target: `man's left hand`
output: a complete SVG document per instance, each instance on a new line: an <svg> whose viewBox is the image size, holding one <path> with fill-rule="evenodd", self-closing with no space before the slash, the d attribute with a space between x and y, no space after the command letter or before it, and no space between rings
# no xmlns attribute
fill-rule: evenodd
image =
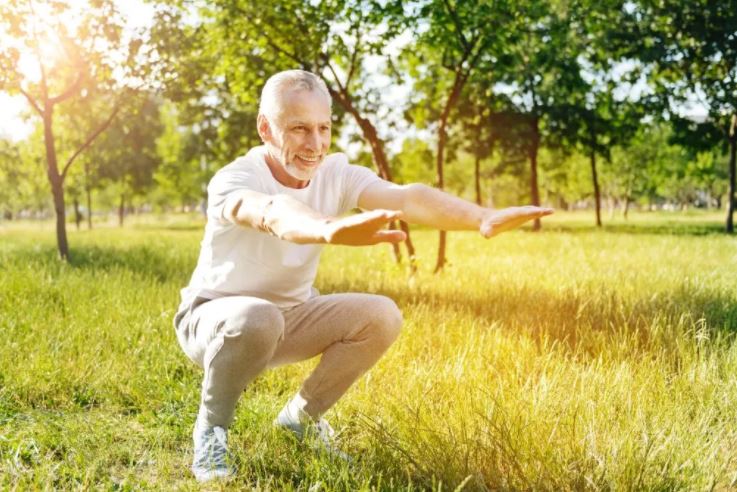
<svg viewBox="0 0 737 492"><path fill-rule="evenodd" d="M480 232L486 239L497 235L501 233L518 227L528 221L537 219L551 214L555 211L551 208L532 206L522 206L518 207L513 207L497 210L490 210L483 216L480 228Z"/></svg>

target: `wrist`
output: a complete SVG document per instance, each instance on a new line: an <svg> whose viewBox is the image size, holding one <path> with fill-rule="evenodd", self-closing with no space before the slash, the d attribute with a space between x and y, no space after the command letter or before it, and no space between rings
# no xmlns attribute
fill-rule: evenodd
<svg viewBox="0 0 737 492"><path fill-rule="evenodd" d="M318 229L320 232L318 235L319 242L322 243L327 244L331 243L334 232L334 228L333 224L336 218L330 217L323 217L317 219L318 225Z"/></svg>
<svg viewBox="0 0 737 492"><path fill-rule="evenodd" d="M483 209L483 212L481 216L480 221L478 228L479 233L485 238L491 237L493 230L493 222L492 218L494 211L491 209Z"/></svg>

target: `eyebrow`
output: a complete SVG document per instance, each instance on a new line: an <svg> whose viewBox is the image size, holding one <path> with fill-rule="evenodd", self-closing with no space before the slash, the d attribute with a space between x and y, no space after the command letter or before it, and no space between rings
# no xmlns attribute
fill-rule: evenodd
<svg viewBox="0 0 737 492"><path fill-rule="evenodd" d="M288 125L291 126L298 125L309 126L313 123L299 120L296 121L292 121L288 122ZM327 120L327 121L316 123L319 125L331 125L331 121Z"/></svg>

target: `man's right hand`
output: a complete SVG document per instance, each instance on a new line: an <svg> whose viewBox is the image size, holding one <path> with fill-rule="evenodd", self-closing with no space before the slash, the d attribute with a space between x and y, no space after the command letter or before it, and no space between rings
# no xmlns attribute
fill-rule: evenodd
<svg viewBox="0 0 737 492"><path fill-rule="evenodd" d="M384 242L393 243L401 242L406 239L406 234L400 230L385 230L385 226L394 220L401 219L402 212L386 210L375 210L341 218L326 223L323 236L327 244L358 246L372 245Z"/></svg>

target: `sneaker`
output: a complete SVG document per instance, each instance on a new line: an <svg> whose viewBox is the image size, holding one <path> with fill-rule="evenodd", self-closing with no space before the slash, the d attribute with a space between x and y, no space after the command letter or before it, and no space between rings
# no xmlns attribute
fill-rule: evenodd
<svg viewBox="0 0 737 492"><path fill-rule="evenodd" d="M350 457L336 447L336 432L323 417L316 421L311 418L305 411L299 408L295 408L293 404L287 404L278 415L274 422L276 426L291 431L299 441L307 441L311 448L316 451L323 452L347 462L351 461Z"/></svg>
<svg viewBox="0 0 737 492"><path fill-rule="evenodd" d="M194 447L194 457L192 467L192 471L198 482L205 482L220 478L231 478L235 473L235 469L228 464L227 431L224 427L216 426L210 427L205 425L201 425L198 420L195 424L193 433Z"/></svg>

